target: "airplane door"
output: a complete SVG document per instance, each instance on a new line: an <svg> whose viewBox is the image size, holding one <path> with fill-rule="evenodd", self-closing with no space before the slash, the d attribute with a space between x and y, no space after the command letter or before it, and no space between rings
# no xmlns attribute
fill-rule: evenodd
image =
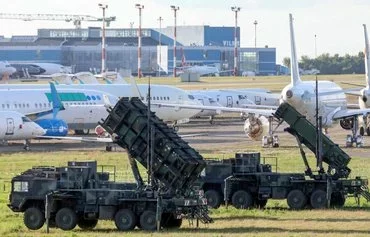
<svg viewBox="0 0 370 237"><path fill-rule="evenodd" d="M233 100L232 96L227 96L227 107L233 107Z"/></svg>
<svg viewBox="0 0 370 237"><path fill-rule="evenodd" d="M14 119L12 118L7 118L7 126L6 135L13 135L14 133Z"/></svg>
<svg viewBox="0 0 370 237"><path fill-rule="evenodd" d="M255 104L257 105L261 105L261 97L259 96L255 96Z"/></svg>

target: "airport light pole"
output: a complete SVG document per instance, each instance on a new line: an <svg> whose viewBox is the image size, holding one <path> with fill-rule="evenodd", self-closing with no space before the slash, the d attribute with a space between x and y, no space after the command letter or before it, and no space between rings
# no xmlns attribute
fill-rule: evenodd
<svg viewBox="0 0 370 237"><path fill-rule="evenodd" d="M174 13L174 37L173 54L173 74L175 78L176 76L176 46L177 28L176 30L177 24L177 12L179 9L179 7L177 6L172 5L170 6Z"/></svg>
<svg viewBox="0 0 370 237"><path fill-rule="evenodd" d="M138 78L141 78L142 74L141 69L141 23L142 25L141 19L142 9L144 9L144 5L139 4L135 4L135 6L139 11L139 20L138 37Z"/></svg>
<svg viewBox="0 0 370 237"><path fill-rule="evenodd" d="M108 7L108 5L100 3L98 5L102 10L103 14L102 23L103 21L102 34L102 60L101 73L104 73L106 69L106 51L105 34L105 11Z"/></svg>
<svg viewBox="0 0 370 237"><path fill-rule="evenodd" d="M234 38L234 76L236 77L238 74L238 53L237 46L238 48L237 31L237 22L238 12L239 12L241 8L239 7L234 6L230 8L235 14L235 21Z"/></svg>
<svg viewBox="0 0 370 237"><path fill-rule="evenodd" d="M162 24L163 18L161 16L158 18L159 24L159 56L158 71L158 75L160 78L161 72L161 44L162 28Z"/></svg>
<svg viewBox="0 0 370 237"><path fill-rule="evenodd" d="M256 19L253 24L254 24L255 28L255 33L254 31L255 35L255 50L257 47L257 25L258 23Z"/></svg>

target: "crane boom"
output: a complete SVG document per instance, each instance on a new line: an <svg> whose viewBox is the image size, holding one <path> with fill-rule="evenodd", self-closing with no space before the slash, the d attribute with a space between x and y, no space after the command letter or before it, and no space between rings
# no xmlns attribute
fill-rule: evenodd
<svg viewBox="0 0 370 237"><path fill-rule="evenodd" d="M81 15L59 14L24 14L4 13L0 13L0 19L9 19L20 20L29 21L38 20L59 21L63 21L70 22L72 21L76 28L81 28L81 22L83 21L96 22L102 22L104 18L100 18L88 15ZM116 19L115 15L111 17L105 17L105 22L107 23L107 27L111 23L109 22L117 20Z"/></svg>

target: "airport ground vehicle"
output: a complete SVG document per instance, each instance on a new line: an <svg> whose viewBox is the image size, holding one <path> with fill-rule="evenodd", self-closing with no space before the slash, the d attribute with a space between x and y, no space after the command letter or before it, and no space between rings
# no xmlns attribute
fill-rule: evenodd
<svg viewBox="0 0 370 237"><path fill-rule="evenodd" d="M124 231L131 230L137 227L146 230L154 230L160 228L179 228L183 218L195 219L207 223L212 221L207 212L207 205L201 191L193 189L192 183L196 180L199 174L205 168L205 163L200 155L185 142L169 127L153 113L147 114L147 107L137 98L122 98L109 112L108 116L101 124L112 136L116 143L127 150L133 173L136 183L122 183L109 181L109 173L98 170L96 162L70 162L64 167L35 167L26 171L12 179L12 189L8 206L15 212L24 212L24 224L30 229L36 230L42 227L46 218L48 226L55 226L64 230L71 230L77 225L83 229L93 229L99 220L114 220L117 228ZM144 183L139 171L136 161L140 162L150 173L148 183ZM152 133L148 134L151 129Z"/></svg>
<svg viewBox="0 0 370 237"><path fill-rule="evenodd" d="M306 169L304 173L286 173L272 172L270 165L260 164L260 153L237 153L235 158L208 161L206 167L198 181L198 185L204 190L210 207L217 208L223 203L230 203L237 208L265 207L268 199L287 199L288 206L292 209L302 209L308 206L315 208L324 208L329 205L339 207L344 205L347 195L354 195L355 197L364 196L368 201L370 198L370 194L367 190L368 180L358 177L351 179L348 178L351 171L347 166L351 158L340 148L324 135L322 135L322 161L328 165L327 171L321 170L317 173L312 172L302 147L302 143L314 153L317 147L316 128L304 117L288 104L284 103L276 110L275 117L286 122L290 125L286 130L297 138L301 153Z"/></svg>

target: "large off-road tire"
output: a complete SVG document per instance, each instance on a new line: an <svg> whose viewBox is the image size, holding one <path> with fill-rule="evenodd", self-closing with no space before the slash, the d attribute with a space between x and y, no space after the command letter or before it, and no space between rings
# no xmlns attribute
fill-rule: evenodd
<svg viewBox="0 0 370 237"><path fill-rule="evenodd" d="M240 209L247 209L252 207L254 203L253 197L252 196L249 192L242 190L237 190L232 196L232 204L235 208Z"/></svg>
<svg viewBox="0 0 370 237"><path fill-rule="evenodd" d="M317 209L322 209L327 207L327 201L326 192L322 190L318 189L314 191L313 191L310 198L310 203L312 207L312 208Z"/></svg>
<svg viewBox="0 0 370 237"><path fill-rule="evenodd" d="M95 228L98 222L98 219L85 219L82 217L80 217L77 223L77 224L81 229L86 230L91 230Z"/></svg>
<svg viewBox="0 0 370 237"><path fill-rule="evenodd" d="M212 189L205 191L204 195L207 200L207 204L210 208L214 208L215 209L219 208L222 202L220 193L217 191Z"/></svg>
<svg viewBox="0 0 370 237"><path fill-rule="evenodd" d="M155 212L150 210L147 210L143 212L140 217L140 223L141 229L145 230L150 231L156 230L157 225L156 220L156 214Z"/></svg>
<svg viewBox="0 0 370 237"><path fill-rule="evenodd" d="M137 222L137 218L133 211L129 209L121 209L116 213L114 218L115 222L115 224L118 230L125 231L133 230L135 227Z"/></svg>
<svg viewBox="0 0 370 237"><path fill-rule="evenodd" d="M45 223L45 219L43 214L39 208L35 207L31 207L27 209L24 214L24 223L27 228L33 230L37 230L41 228L44 224Z"/></svg>
<svg viewBox="0 0 370 237"><path fill-rule="evenodd" d="M57 227L63 230L71 230L75 228L77 224L77 220L78 220L76 213L72 209L68 208L62 208L57 212L55 220L56 224Z"/></svg>
<svg viewBox="0 0 370 237"><path fill-rule="evenodd" d="M295 189L295 190L290 191L287 197L287 203L290 208L295 210L299 210L303 209L306 206L307 202L307 198L305 194L300 190L299 189Z"/></svg>

